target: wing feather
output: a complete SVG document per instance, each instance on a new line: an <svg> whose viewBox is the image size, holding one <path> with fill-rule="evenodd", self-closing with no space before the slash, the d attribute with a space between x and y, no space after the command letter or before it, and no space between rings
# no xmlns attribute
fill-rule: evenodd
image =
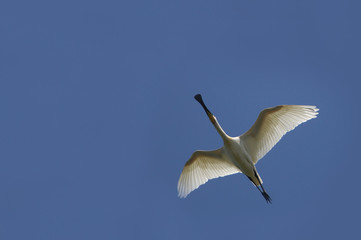
<svg viewBox="0 0 361 240"><path fill-rule="evenodd" d="M212 151L197 151L192 154L191 158L187 161L181 174L178 183L178 197L184 198L191 192L196 189L201 185L206 183L208 180L229 175L242 172L238 168L231 163L231 162L224 158L223 148Z"/></svg>
<svg viewBox="0 0 361 240"><path fill-rule="evenodd" d="M270 108L264 109L259 115L256 121L253 125L247 132L240 136L240 138L243 142L255 165L267 152L269 152L276 143L288 132L292 130L300 124L309 120L317 117L318 111L317 107L304 105L283 105Z"/></svg>

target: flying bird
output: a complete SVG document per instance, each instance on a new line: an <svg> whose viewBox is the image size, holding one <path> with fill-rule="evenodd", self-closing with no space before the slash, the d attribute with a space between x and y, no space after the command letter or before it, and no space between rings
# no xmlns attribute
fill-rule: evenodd
<svg viewBox="0 0 361 240"><path fill-rule="evenodd" d="M231 137L226 134L215 117L206 106L200 94L193 96L201 105L212 123L223 140L224 146L218 149L210 151L195 151L185 165L178 181L178 196L184 198L201 185L206 183L208 180L233 174L240 173L245 174L248 178L259 191L269 204L272 200L265 190L262 184L263 182L255 166L258 161L273 148L276 143L288 132L292 130L300 124L318 116L318 110L316 106L300 105L282 105L265 109L260 113L256 121L248 131L237 137Z"/></svg>

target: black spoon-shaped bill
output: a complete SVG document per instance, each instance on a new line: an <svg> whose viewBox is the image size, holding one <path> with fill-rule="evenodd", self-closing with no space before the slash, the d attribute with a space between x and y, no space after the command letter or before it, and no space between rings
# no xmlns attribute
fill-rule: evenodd
<svg viewBox="0 0 361 240"><path fill-rule="evenodd" d="M209 114L213 115L208 109L203 101L201 94L198 94L194 96L195 100L197 100L202 106L207 114L207 115Z"/></svg>

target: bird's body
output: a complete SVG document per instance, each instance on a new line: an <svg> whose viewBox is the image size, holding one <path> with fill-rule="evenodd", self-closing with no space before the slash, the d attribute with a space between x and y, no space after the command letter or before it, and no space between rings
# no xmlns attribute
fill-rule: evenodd
<svg viewBox="0 0 361 240"><path fill-rule="evenodd" d="M255 165L281 138L286 133L292 130L301 123L316 117L318 109L313 106L291 105L284 105L266 109L262 111L253 126L245 133L237 137L229 137L223 130L215 117L208 109L205 105L200 94L196 94L195 98L203 107L208 117L222 138L224 145L222 148L211 151L196 151L186 163L179 180L178 185L179 197L186 197L189 193L197 188L211 179L225 176L237 173L244 173L262 194L269 204L271 199L264 189L262 184L262 180L256 169Z"/></svg>
<svg viewBox="0 0 361 240"><path fill-rule="evenodd" d="M258 185L259 185L259 182L254 173L256 170L254 165L251 160L251 158L242 142L239 138L235 137L229 137L224 141L224 145L225 157L226 158L236 166L243 173L247 176L251 177L252 181Z"/></svg>

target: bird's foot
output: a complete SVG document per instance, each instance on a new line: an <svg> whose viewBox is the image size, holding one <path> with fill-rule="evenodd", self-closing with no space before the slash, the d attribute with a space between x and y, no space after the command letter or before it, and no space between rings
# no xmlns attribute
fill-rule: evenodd
<svg viewBox="0 0 361 240"><path fill-rule="evenodd" d="M264 191L263 190L262 194L265 199L267 202L267 203L271 204L272 202L272 200L270 196Z"/></svg>

